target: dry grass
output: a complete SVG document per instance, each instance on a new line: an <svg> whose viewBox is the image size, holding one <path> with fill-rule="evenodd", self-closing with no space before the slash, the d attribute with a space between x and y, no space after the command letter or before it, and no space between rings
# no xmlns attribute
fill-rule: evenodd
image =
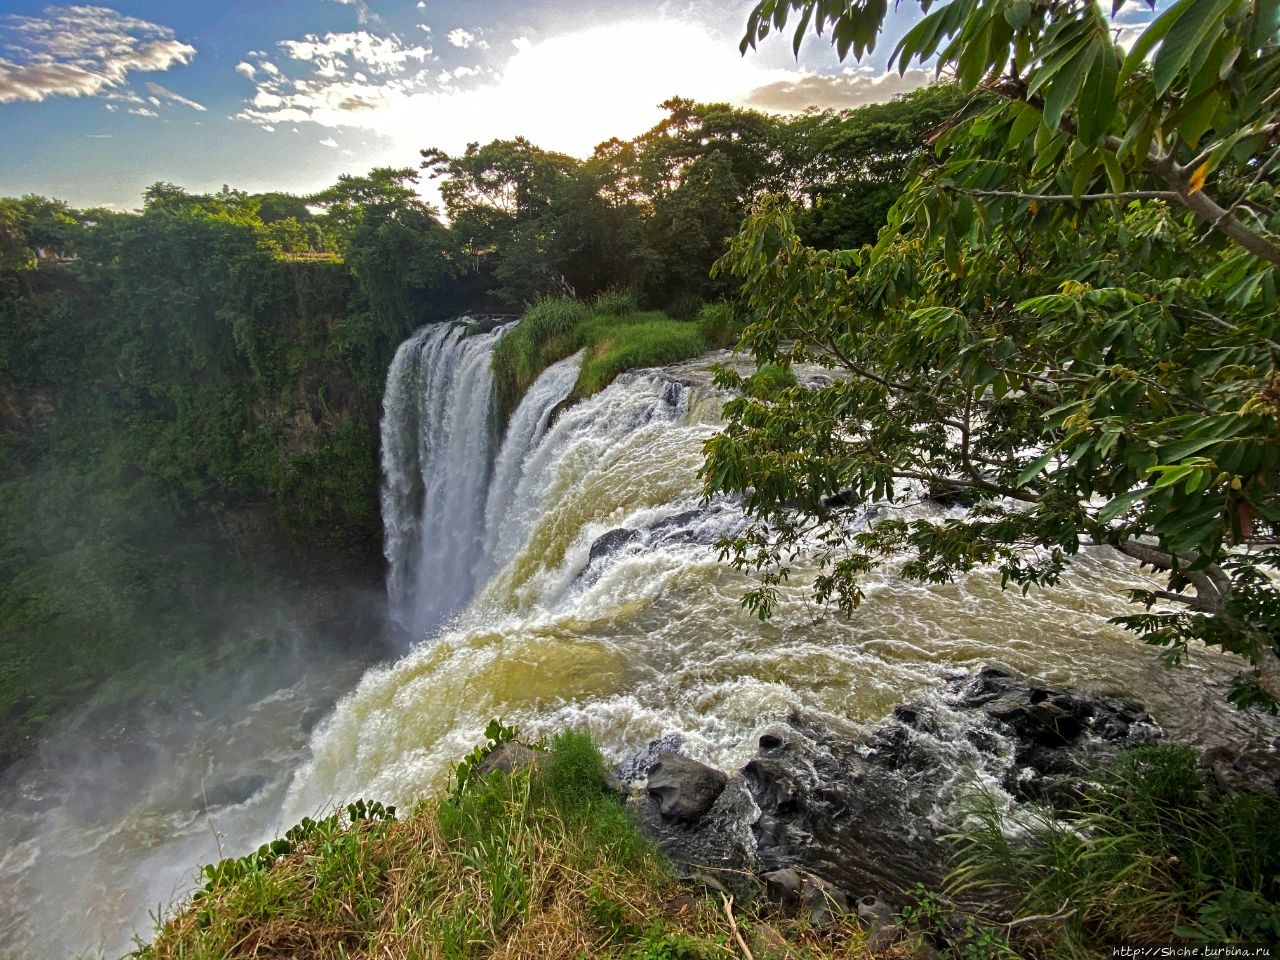
<svg viewBox="0 0 1280 960"><path fill-rule="evenodd" d="M617 801L603 792L603 761L587 739L570 734L557 739L544 772L501 776L473 785L458 797L424 804L402 821L364 821L320 831L269 866L220 885L164 923L153 944L136 954L143 960L201 960L251 958L365 958L383 960L570 960L611 957L620 960L708 960L741 956L720 903L678 881L655 849L638 832ZM799 923L776 922L795 958L861 958L868 955L855 924L818 933ZM749 940L757 920L748 909L736 921Z"/></svg>

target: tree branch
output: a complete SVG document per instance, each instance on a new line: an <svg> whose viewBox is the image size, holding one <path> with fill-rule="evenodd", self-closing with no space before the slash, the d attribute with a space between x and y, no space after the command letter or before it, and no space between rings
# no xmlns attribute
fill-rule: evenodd
<svg viewBox="0 0 1280 960"><path fill-rule="evenodd" d="M1181 195L1174 190L1138 190L1121 193L1103 193L1074 195L1070 194L1039 194L1016 191L990 190L956 187L958 191L976 196L1021 199L1032 201L1059 202L1093 201L1108 200L1120 202L1143 199L1158 199L1181 202Z"/></svg>

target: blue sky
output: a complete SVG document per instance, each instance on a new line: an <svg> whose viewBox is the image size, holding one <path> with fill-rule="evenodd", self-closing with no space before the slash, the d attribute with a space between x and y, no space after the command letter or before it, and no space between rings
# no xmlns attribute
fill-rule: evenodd
<svg viewBox="0 0 1280 960"><path fill-rule="evenodd" d="M784 40L774 38L743 58L736 50L752 0L653 3L640 0L279 0L108 0L75 4L30 0L0 0L0 195L45 194L82 206L138 207L144 188L161 179L198 193L226 185L253 191L313 192L334 182L340 173L361 173L379 165L415 166L423 146L459 152L469 142L521 135L546 148L585 157L604 138L636 136L662 117L658 103L673 95L787 111L881 100L926 81L924 72L884 76L884 58L907 21L898 17L870 62L842 66L824 41L811 39L796 62Z"/></svg>

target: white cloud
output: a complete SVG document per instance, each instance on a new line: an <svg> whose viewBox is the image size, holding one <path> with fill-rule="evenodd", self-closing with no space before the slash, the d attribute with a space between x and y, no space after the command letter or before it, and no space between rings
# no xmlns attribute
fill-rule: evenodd
<svg viewBox="0 0 1280 960"><path fill-rule="evenodd" d="M40 16L0 15L0 44L14 59L0 58L0 102L41 101L52 96L93 96L125 86L131 73L165 71L178 64L188 64L195 55L195 48L176 39L172 29L97 6L48 6Z"/></svg>
<svg viewBox="0 0 1280 960"><path fill-rule="evenodd" d="M279 46L294 60L315 62L325 76L341 76L354 64L359 64L376 74L391 75L403 73L409 61L424 62L430 50L420 45L410 47L404 44L396 34L381 36L364 31L338 34L329 33L321 37L311 34L298 41L290 40L280 41Z"/></svg>
<svg viewBox="0 0 1280 960"><path fill-rule="evenodd" d="M447 39L450 44L456 47L464 49L468 48L476 41L477 37L473 34L466 30L461 28L456 28L447 35Z"/></svg>
<svg viewBox="0 0 1280 960"><path fill-rule="evenodd" d="M258 123L314 123L327 128L360 128L380 136L380 151L369 161L400 163L426 145L457 153L469 142L524 135L543 148L584 156L606 138L636 136L666 116L659 104L676 95L706 102L726 101L745 104L753 92L795 76L794 69L767 69L758 58L741 58L732 40L710 34L704 26L676 20L646 20L616 23L537 41L518 37L508 61L493 68L465 66L444 71L405 61L406 71L365 83L352 77L328 78L319 75L316 61L295 61L305 74L263 85L238 117ZM654 50L662 50L663 69L655 69Z"/></svg>
<svg viewBox="0 0 1280 960"><path fill-rule="evenodd" d="M131 114L142 117L155 118L159 117L159 113L149 108L142 107L130 109L128 112Z"/></svg>
<svg viewBox="0 0 1280 960"><path fill-rule="evenodd" d="M246 62L239 62L235 68L235 72L252 80L256 75L257 71L254 66Z"/></svg>
<svg viewBox="0 0 1280 960"><path fill-rule="evenodd" d="M837 75L809 74L777 81L751 91L746 101L749 106L771 111L799 113L813 106L822 109L844 109L877 102L885 102L897 95L923 87L932 79L932 72L919 69L910 69L900 76L896 70L881 75L870 75L859 68L850 68Z"/></svg>
<svg viewBox="0 0 1280 960"><path fill-rule="evenodd" d="M148 90L157 97L162 97L170 101L190 108L199 112L206 112L207 108L201 104L176 93L154 82L148 82L146 85Z"/></svg>

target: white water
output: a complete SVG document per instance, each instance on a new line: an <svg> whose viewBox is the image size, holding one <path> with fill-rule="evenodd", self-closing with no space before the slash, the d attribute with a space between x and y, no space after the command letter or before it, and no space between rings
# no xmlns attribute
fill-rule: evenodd
<svg viewBox="0 0 1280 960"><path fill-rule="evenodd" d="M496 445L494 422L494 387L489 358L501 329L469 337L465 325L448 323L425 327L399 347L388 374L382 424L383 510L390 613L414 642L421 639L470 598L476 587L473 569L481 550L485 498Z"/></svg>
<svg viewBox="0 0 1280 960"><path fill-rule="evenodd" d="M576 382L583 355L580 351L546 369L531 386L508 424L494 467L485 505L483 550L476 563L475 580L480 584L487 582L498 565L500 543L504 538L510 542L510 521L522 477L538 473L537 467L526 464L526 460L545 435L553 413L568 397Z"/></svg>
<svg viewBox="0 0 1280 960"><path fill-rule="evenodd" d="M0 929L0 957L30 958L113 951L149 928L148 915L189 891L199 863L243 853L299 820L360 796L402 804L432 792L495 715L538 735L570 726L588 731L615 757L669 732L683 735L687 753L729 769L748 758L761 731L794 709L846 733L875 723L897 703L938 689L947 671L994 660L1057 683L1138 697L1169 730L1194 731L1209 715L1248 730L1221 700L1222 681L1236 665L1202 653L1188 670L1166 671L1154 651L1105 621L1126 611L1124 588L1143 583L1130 564L1106 550L1084 556L1065 586L1026 597L1000 591L997 575L979 573L946 587L906 583L887 570L867 583L867 600L851 620L827 615L804 597L809 572L800 564L773 620L762 624L738 605L750 581L720 561L715 541L744 522L733 502L701 502L701 444L718 429L722 398L708 386L707 360L629 375L549 422L572 382L573 360L550 369L530 391L501 446L490 430L488 356L494 338L440 326L423 331L400 349L389 377L384 445L389 592L406 624L445 623L431 643L415 645L400 661L369 670L302 748L300 722L311 694L299 685L296 699L268 698L156 762L156 775L107 771L133 792L114 820L72 817L75 798L97 796L92 757L65 784L66 799L24 798L30 809L0 811L0 928L6 915L22 926L8 940ZM215 806L192 802L208 784L260 772L264 785L244 802Z"/></svg>
<svg viewBox="0 0 1280 960"><path fill-rule="evenodd" d="M1143 582L1128 562L1105 550L1083 556L1065 586L1026 597L1000 591L997 574L976 574L947 587L906 583L887 571L869 579L865 604L848 620L811 606L804 588L810 574L801 561L773 620L762 624L738 605L750 581L720 560L716 540L744 523L738 507L726 501L703 503L698 475L702 443L717 430L722 397L706 386L705 363L626 375L600 394L567 410L523 456L513 494L504 464L501 499L510 503L504 522L488 530L489 555L498 569L470 604L434 640L395 663L370 672L316 734L310 758L291 785L284 819L297 819L359 794L405 804L438 788L451 763L477 740L488 719L499 716L540 735L569 725L588 730L615 756L666 733L679 732L694 756L730 768L750 754L759 731L796 708L835 728L851 731L877 721L896 703L935 689L955 667L998 661L1053 682L1138 696L1166 723L1194 725L1205 704L1205 680L1225 675L1221 661L1204 655L1187 671L1168 673L1153 650L1106 621L1128 609L1122 592Z"/></svg>

